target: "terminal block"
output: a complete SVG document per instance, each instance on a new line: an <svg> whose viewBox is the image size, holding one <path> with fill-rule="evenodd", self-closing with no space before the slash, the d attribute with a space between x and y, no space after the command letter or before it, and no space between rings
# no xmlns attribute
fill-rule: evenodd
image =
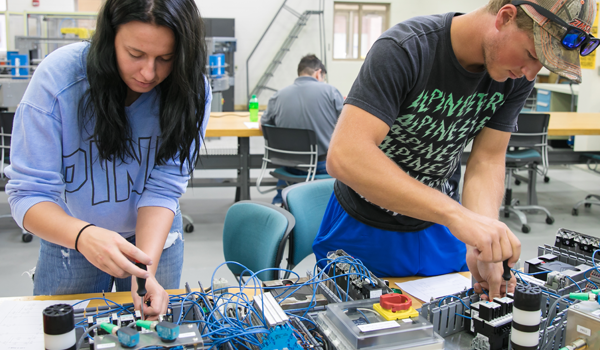
<svg viewBox="0 0 600 350"><path fill-rule="evenodd" d="M591 257L594 251L600 248L600 238L591 236L562 228L558 230L555 241L555 247L566 249L573 252L582 254Z"/></svg>
<svg viewBox="0 0 600 350"><path fill-rule="evenodd" d="M513 304L513 299L509 297L496 298L492 301L482 301L471 304L471 316L472 320L471 327L471 331L477 334L472 344L472 349L485 349L485 344L489 344L489 350L501 350L508 349L512 318Z"/></svg>
<svg viewBox="0 0 600 350"><path fill-rule="evenodd" d="M393 292L384 282L367 270L368 277L364 276L365 270L357 271L352 264L342 263L337 263L331 267L329 271L325 271L329 276L334 278L335 283L338 285L340 290L344 291L348 291L349 297L355 300L369 299L378 298L383 295ZM332 260L349 255L342 250L327 253L328 258Z"/></svg>
<svg viewBox="0 0 600 350"><path fill-rule="evenodd" d="M567 276L576 282L578 282L584 279L584 272L591 268L589 265L581 264L576 266L560 261L558 256L551 254L546 254L535 258L527 260L524 265L524 272L527 273L548 272L548 274L544 273L537 274L533 276L538 279L546 282L550 286L554 284L563 287L569 284L564 281L569 279L563 276ZM549 274L554 271L560 273L560 276L555 274L549 280ZM556 290L556 288L551 288Z"/></svg>

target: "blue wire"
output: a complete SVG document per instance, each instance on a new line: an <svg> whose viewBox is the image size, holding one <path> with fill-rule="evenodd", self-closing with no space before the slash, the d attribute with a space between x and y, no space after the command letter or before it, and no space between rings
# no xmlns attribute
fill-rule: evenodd
<svg viewBox="0 0 600 350"><path fill-rule="evenodd" d="M178 324L185 323L197 325L209 349L219 347L228 342L237 348L247 348L248 344L259 346L265 334L270 334L263 311L257 310L249 296L244 293L244 289L252 289L257 291L257 297L264 298L265 289L256 275L266 271L287 271L296 276L294 284L282 289L279 295L272 293L277 297L288 294L279 300L280 303L301 288L308 287L312 289L312 295L309 304L306 308L298 309L297 312L305 312L301 315L289 315L311 324L316 329L316 324L305 316L316 304L316 295L320 283L341 278L347 278L348 282L346 293L348 299L349 291L349 285L356 278L368 279L369 283L376 285L374 279L362 262L351 257L346 256L333 259L324 259L327 266L316 273L317 265L313 268L314 274L307 282L297 284L301 277L296 273L286 269L277 269L271 268L253 272L241 264L234 262L226 262L221 264L214 270L211 280L211 291L207 293L195 292L169 296L169 303L180 305L179 316L172 315ZM215 294L214 281L218 269L227 264L233 264L242 267L243 271L242 276L249 276L245 282L238 284L240 291L236 293L231 293L221 288L225 293ZM97 314L131 312L114 301L103 298L91 298L103 300L116 306L114 310L105 311ZM198 306L204 320L185 320L191 309ZM335 273L335 268L344 263L349 267L348 272L341 275ZM295 332L295 338L307 345L307 340L299 333ZM333 276L324 278L326 270L333 266ZM255 316L263 324L253 325L249 318ZM342 300L341 291L337 283L335 284L338 295ZM204 312L203 306L199 303L206 305L210 311ZM368 320L366 314L359 312ZM86 327L78 325L81 329Z"/></svg>
<svg viewBox="0 0 600 350"><path fill-rule="evenodd" d="M366 323L371 323L368 318L361 310L357 309L355 310L362 315L365 319L368 322Z"/></svg>
<svg viewBox="0 0 600 350"><path fill-rule="evenodd" d="M472 319L471 317L464 315L456 313L454 314L457 316L462 317L468 319Z"/></svg>
<svg viewBox="0 0 600 350"><path fill-rule="evenodd" d="M451 298L455 298L461 302L466 309L470 309L470 307L465 304L462 300L462 299L453 295L448 295L450 296L446 296L441 299L438 304L438 307L441 307L442 302L446 299Z"/></svg>
<svg viewBox="0 0 600 350"><path fill-rule="evenodd" d="M565 277L566 277L578 288L580 292L584 292L583 291L579 285L570 277L565 275Z"/></svg>

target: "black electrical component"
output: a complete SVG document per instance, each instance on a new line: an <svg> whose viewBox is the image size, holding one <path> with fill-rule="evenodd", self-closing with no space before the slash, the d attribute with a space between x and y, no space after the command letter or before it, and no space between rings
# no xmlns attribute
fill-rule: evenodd
<svg viewBox="0 0 600 350"><path fill-rule="evenodd" d="M111 318L107 316L105 317L96 317L96 319L94 323L100 325L98 324L107 323L111 323ZM96 329L97 335L107 335L110 333L100 327Z"/></svg>
<svg viewBox="0 0 600 350"><path fill-rule="evenodd" d="M394 293L384 281L376 277L370 271L356 271L351 264L340 262L331 266L327 273L334 281L338 285L339 289L345 292L347 291L350 298L357 300L377 298L384 294ZM342 250L328 253L328 258L334 260L339 257L350 257L347 253Z"/></svg>
<svg viewBox="0 0 600 350"><path fill-rule="evenodd" d="M600 238L561 228L557 233L555 241L555 247L563 248L564 249L591 257L594 251L600 248Z"/></svg>
<svg viewBox="0 0 600 350"><path fill-rule="evenodd" d="M74 312L72 306L68 304L58 304L47 307L43 311L43 321L45 345L45 349L62 350L66 350L75 349L76 346Z"/></svg>
<svg viewBox="0 0 600 350"><path fill-rule="evenodd" d="M520 311L516 313L512 323L511 336L511 347L516 350L525 349L536 348L539 341L539 328L541 320L541 313L540 315L542 296L542 291L540 287L532 284L526 285L518 284L515 291L514 309Z"/></svg>
<svg viewBox="0 0 600 350"><path fill-rule="evenodd" d="M383 287L373 282L369 279L356 275L354 271L350 272L342 269L338 266L334 266L329 271L329 275L334 278L335 282L341 290L345 292L347 291L349 296L354 300L377 298L384 294L388 294L389 288L387 287Z"/></svg>
<svg viewBox="0 0 600 350"><path fill-rule="evenodd" d="M126 327L128 327L131 323L135 323L135 317L131 314L124 314L118 317L119 324L118 324L121 328Z"/></svg>
<svg viewBox="0 0 600 350"><path fill-rule="evenodd" d="M510 297L504 297L502 298L496 298L492 301L483 301L472 304L471 309L472 325L471 329L477 337L484 337L489 345L489 350L503 350L508 349L511 323L512 319L513 301Z"/></svg>
<svg viewBox="0 0 600 350"><path fill-rule="evenodd" d="M533 273L547 271L549 272L553 271L562 272L571 270L572 271L577 271L575 266L559 261L558 257L552 254L547 254L525 261L524 268L524 273ZM543 281L547 281L547 273L542 273L538 274L532 276Z"/></svg>

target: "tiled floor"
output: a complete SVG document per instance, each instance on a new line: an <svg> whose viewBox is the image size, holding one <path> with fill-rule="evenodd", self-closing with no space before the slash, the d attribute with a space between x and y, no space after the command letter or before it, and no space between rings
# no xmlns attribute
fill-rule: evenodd
<svg viewBox="0 0 600 350"><path fill-rule="evenodd" d="M553 225L547 225L543 214L527 215L532 229L530 234L522 234L517 218L503 219L521 240L523 248L522 261L536 256L538 244L551 244L558 229L562 227L597 236L600 235L600 207L596 206L589 209L580 208L580 215L576 217L571 216L571 209L574 204L585 197L589 193L600 193L600 175L578 166L558 166L551 169L549 175L552 180L548 183L538 182L538 192L539 202L550 210L556 221ZM233 204L234 188L199 188L189 190L181 199L181 209L195 220L195 232L185 235L185 260L181 284L188 282L194 286L200 281L205 285L210 283L214 271L224 260L222 252L222 231L226 210ZM32 243L22 243L20 230L11 218L0 219L0 296L32 295L32 283L27 273L36 263L39 246L39 239L35 237ZM307 257L295 270L302 275L315 264L314 257ZM233 276L224 265L213 275L233 281ZM0 193L0 214L10 213L5 193ZM270 202L271 194L261 195L253 188L251 195L254 200ZM525 185L514 187L515 196L525 202ZM201 176L232 176L223 171L214 171L197 174Z"/></svg>

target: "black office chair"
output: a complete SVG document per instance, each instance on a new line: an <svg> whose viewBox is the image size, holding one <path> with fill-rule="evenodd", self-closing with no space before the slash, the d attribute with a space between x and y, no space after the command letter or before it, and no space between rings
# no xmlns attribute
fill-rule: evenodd
<svg viewBox="0 0 600 350"><path fill-rule="evenodd" d="M542 211L547 215L546 220L546 224L554 224L554 219L549 211L545 208L537 204L536 181L538 170L538 166L544 163L544 159L543 152L547 152L547 138L548 132L549 114L533 113L523 113L519 115L518 124L518 131L512 134L509 143L509 149L506 155L506 176L505 180L506 188L504 201L504 205L499 210L504 213L504 217L508 218L511 213L518 216L522 224L521 232L526 233L530 232L531 228L527 223L527 219L523 211ZM513 173L518 170L527 170L528 174L527 182L528 184L528 205L520 205L519 200L512 198L512 190L511 185Z"/></svg>
<svg viewBox="0 0 600 350"><path fill-rule="evenodd" d="M579 213L579 207L583 204L585 208L591 208L592 205L600 205L600 195L596 194L588 194L585 199L580 201L575 204L572 210L572 215L576 217ZM588 158L587 165L589 169L595 172L600 173L598 169L598 165L600 161L600 155L596 154L589 153L585 153L584 156Z"/></svg>
<svg viewBox="0 0 600 350"><path fill-rule="evenodd" d="M265 174L268 166L276 166L276 170L269 172L273 177L283 180L288 184L310 181L317 179L326 179L332 177L326 174L317 175L316 172L319 159L318 152L318 146L315 132L313 130L277 127L263 124L262 129L265 141L265 148L261 170L256 185L258 191L263 194L276 190L277 187L264 190L259 187ZM296 175L287 171L285 167L296 168L308 173L305 175Z"/></svg>
<svg viewBox="0 0 600 350"><path fill-rule="evenodd" d="M5 177L5 166L10 164L10 149L12 128L13 126L14 112L0 112L0 152L2 160L0 163L0 190L4 191L9 178ZM22 241L26 243L31 242L33 238L33 235L25 230L22 230ZM6 214L4 215L0 215L0 218L12 218L12 214Z"/></svg>

